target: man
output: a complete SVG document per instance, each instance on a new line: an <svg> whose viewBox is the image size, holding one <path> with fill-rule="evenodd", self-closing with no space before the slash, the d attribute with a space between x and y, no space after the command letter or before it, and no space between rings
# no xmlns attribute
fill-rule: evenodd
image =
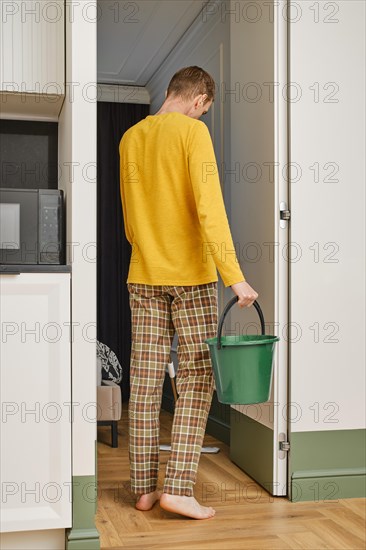
<svg viewBox="0 0 366 550"><path fill-rule="evenodd" d="M208 111L214 99L215 84L211 76L200 67L187 67L177 72L169 83L165 101L159 111L136 124L123 135L120 145L121 195L126 236L133 248L127 282L132 316L131 393L129 406L131 486L138 498L136 506L139 510L149 510L158 499L163 509L198 519L213 517L215 511L198 503L193 494L201 448L213 392L213 377L208 347L203 340L215 336L217 325L217 268L226 286L230 286L239 299L239 307L250 306L258 295L245 280L236 257L224 206L212 142L206 125L198 119ZM172 431L171 449L162 494L157 489L159 461L159 417L162 389L174 331L178 334L178 357L177 388L179 397L176 403Z"/></svg>

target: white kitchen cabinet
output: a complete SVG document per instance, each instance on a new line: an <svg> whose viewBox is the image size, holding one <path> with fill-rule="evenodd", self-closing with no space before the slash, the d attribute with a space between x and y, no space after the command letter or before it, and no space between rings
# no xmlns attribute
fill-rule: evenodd
<svg viewBox="0 0 366 550"><path fill-rule="evenodd" d="M71 526L71 436L70 405L71 401L70 306L70 273L22 273L18 275L0 275L1 363L1 423L0 438L1 460L0 466L1 488L1 532L29 531L67 528Z"/></svg>
<svg viewBox="0 0 366 550"><path fill-rule="evenodd" d="M65 37L64 32L65 0L54 0L50 2L45 2L33 0L13 0L2 3L2 16L0 22L0 54L2 62L0 68L0 88L1 92L0 105L1 118L34 118L57 119L61 108L65 93Z"/></svg>

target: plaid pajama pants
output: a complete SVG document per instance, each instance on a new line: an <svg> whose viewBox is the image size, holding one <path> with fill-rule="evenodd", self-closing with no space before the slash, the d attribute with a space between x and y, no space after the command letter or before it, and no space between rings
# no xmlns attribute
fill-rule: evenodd
<svg viewBox="0 0 366 550"><path fill-rule="evenodd" d="M131 474L131 488L138 495L154 491L157 487L159 464L159 417L162 395L162 389L173 337L176 330L178 337L178 346L177 350L179 366L176 376L177 389L179 397L176 403L171 438L172 449L167 465L163 491L170 494L192 496L214 386L209 350L204 340L216 335L217 325L217 282L193 286L156 286L128 283L132 321L132 342L130 372L131 382L131 393L129 405L129 450Z"/></svg>

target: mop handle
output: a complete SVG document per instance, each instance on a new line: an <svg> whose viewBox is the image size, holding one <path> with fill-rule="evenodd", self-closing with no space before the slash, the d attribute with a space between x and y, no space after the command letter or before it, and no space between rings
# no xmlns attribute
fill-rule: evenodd
<svg viewBox="0 0 366 550"><path fill-rule="evenodd" d="M223 324L226 316L231 307L238 301L238 296L234 296L227 304L224 309L222 313L218 324L217 337L217 349L221 349L221 339ZM258 314L260 320L262 335L265 335L265 325L263 313L261 308L258 302L254 300L253 304Z"/></svg>
<svg viewBox="0 0 366 550"><path fill-rule="evenodd" d="M173 361L172 361L170 357L170 360L167 366L172 388L174 398L174 402L176 402L178 398L175 382L175 370Z"/></svg>
<svg viewBox="0 0 366 550"><path fill-rule="evenodd" d="M168 368L169 377L171 378L175 378L175 373L174 364L171 360L171 362L169 362L167 366Z"/></svg>

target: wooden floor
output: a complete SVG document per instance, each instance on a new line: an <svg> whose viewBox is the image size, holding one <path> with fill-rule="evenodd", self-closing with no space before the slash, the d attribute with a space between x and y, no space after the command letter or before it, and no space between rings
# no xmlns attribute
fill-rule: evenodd
<svg viewBox="0 0 366 550"><path fill-rule="evenodd" d="M134 498L129 489L129 470L127 444L128 423L125 410L119 425L119 448L113 450L109 445L110 429L102 427L98 428L98 505L96 524L101 536L101 548L145 550L156 549L177 550L296 549L365 549L365 499L348 499L337 501L292 503L285 498L272 497L230 461L227 446L206 435L205 445L216 445L220 447L218 455L202 454L196 487L195 496L201 503L213 506L216 510L216 516L208 520L194 520L166 512L157 505L150 512L139 512L134 507ZM161 412L161 443L169 444L170 429L172 416L168 413ZM160 482L162 480L169 452L161 451Z"/></svg>

